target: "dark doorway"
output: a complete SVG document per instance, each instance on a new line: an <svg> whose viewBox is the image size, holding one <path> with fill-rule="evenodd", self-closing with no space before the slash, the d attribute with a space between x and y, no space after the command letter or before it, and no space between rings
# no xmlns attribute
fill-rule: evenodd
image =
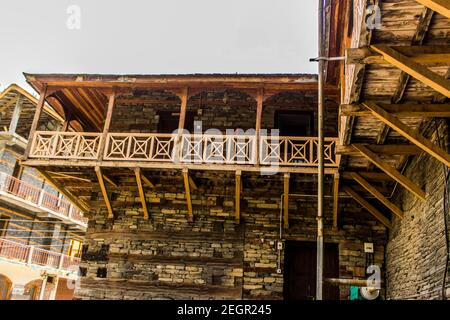
<svg viewBox="0 0 450 320"><path fill-rule="evenodd" d="M314 300L316 295L316 243L312 242L287 241L286 243L284 275L284 296L285 300ZM324 244L324 278L339 278L339 259L338 244ZM324 284L323 291L323 300L339 300L339 291L338 287Z"/></svg>
<svg viewBox="0 0 450 320"><path fill-rule="evenodd" d="M159 118L158 129L158 133L174 133L178 128L179 124L179 120L180 114L176 112L168 111L158 111ZM184 128L192 134L194 127L194 120L196 113L194 112L187 112L186 115Z"/></svg>
<svg viewBox="0 0 450 320"><path fill-rule="evenodd" d="M308 137L313 135L313 112L291 111L281 111L275 111L275 128L279 130L279 136L287 136Z"/></svg>

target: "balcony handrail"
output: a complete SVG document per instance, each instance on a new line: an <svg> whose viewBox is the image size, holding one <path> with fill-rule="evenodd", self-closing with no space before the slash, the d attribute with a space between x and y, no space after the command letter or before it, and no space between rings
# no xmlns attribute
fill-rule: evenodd
<svg viewBox="0 0 450 320"><path fill-rule="evenodd" d="M34 246L22 244L18 242L0 238L0 257L15 261L38 266L70 271L74 271L72 266L78 266L81 260L80 258L68 256L64 254L38 248Z"/></svg>
<svg viewBox="0 0 450 320"><path fill-rule="evenodd" d="M48 211L49 210L53 213L60 214L77 222L83 225L87 225L87 219L81 216L81 211L70 202L48 192L43 189L7 174L4 172L0 172L0 191L7 193L20 198Z"/></svg>

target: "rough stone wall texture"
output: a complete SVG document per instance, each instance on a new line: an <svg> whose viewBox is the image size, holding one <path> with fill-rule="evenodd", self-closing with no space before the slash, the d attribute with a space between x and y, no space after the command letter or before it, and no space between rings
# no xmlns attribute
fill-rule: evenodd
<svg viewBox="0 0 450 320"><path fill-rule="evenodd" d="M405 213L404 219L393 218L393 227L389 235L389 241L386 248L386 262L387 298L392 299L442 299L443 285L447 251L444 219L444 191L446 171L441 163L427 154L423 154L413 159L407 167L405 175L425 190L428 195L426 203L421 201L405 190L400 188L395 198L396 202ZM434 123L430 126L431 132L427 134L434 141L439 141L443 148L448 147L448 128L444 122L439 122L439 132L440 136L438 140ZM447 296L449 292L450 284L447 280Z"/></svg>
<svg viewBox="0 0 450 320"><path fill-rule="evenodd" d="M131 173L120 178L119 187L111 190L112 205L115 210L115 217L113 221L105 219L107 211L98 185L94 185L89 225L83 253L81 286L76 290L75 299L283 299L283 274L278 274L276 241L279 236L280 197L283 192L283 184L281 175L265 177L257 174L244 173L241 207L241 225L234 222L234 174L222 172L192 172L199 189L191 191L195 219L192 224L187 221L187 209L181 174L176 171L148 171L147 174L155 185L155 189L146 187L146 195L151 217L149 221L144 220L135 180ZM341 206L341 218L342 228L337 233L331 230L332 202L327 197L325 241L339 243L339 276L365 278L366 255L363 251L364 242L375 242L375 263L383 267L384 259L384 247L387 237L385 228L349 199L343 199ZM316 227L316 199L307 197L293 197L290 202L290 228L282 237L288 240L315 241ZM341 288L341 299L348 298L348 288ZM284 257L281 251L282 270ZM301 191L293 189L293 193Z"/></svg>

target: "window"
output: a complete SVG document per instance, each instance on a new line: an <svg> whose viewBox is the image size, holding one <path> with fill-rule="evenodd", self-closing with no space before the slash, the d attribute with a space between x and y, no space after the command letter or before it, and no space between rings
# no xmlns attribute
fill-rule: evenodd
<svg viewBox="0 0 450 320"><path fill-rule="evenodd" d="M307 137L313 135L313 112L282 111L277 111L275 114L275 129L279 129L280 133L279 132L280 136L286 136Z"/></svg>
<svg viewBox="0 0 450 320"><path fill-rule="evenodd" d="M159 111L158 114L159 118L158 129L158 133L172 133L178 129L179 123L179 118L180 114L178 112L166 111ZM192 133L193 133L194 124L194 120L196 113L194 112L187 112L185 122L185 129Z"/></svg>
<svg viewBox="0 0 450 320"><path fill-rule="evenodd" d="M8 228L10 217L5 215L0 214L0 237L1 237L5 236Z"/></svg>
<svg viewBox="0 0 450 320"><path fill-rule="evenodd" d="M79 257L81 256L82 248L82 243L79 241L75 240L71 240L70 243L69 252L68 250L68 255L72 257Z"/></svg>

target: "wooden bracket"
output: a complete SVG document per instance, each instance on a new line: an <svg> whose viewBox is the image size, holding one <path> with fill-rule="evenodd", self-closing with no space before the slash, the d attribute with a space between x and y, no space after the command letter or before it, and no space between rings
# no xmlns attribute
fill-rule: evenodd
<svg viewBox="0 0 450 320"><path fill-rule="evenodd" d="M187 203L188 211L188 218L189 222L193 222L193 210L191 196L190 189L189 176L189 172L187 168L184 168L182 171L184 183L186 199Z"/></svg>
<svg viewBox="0 0 450 320"><path fill-rule="evenodd" d="M108 213L108 217L109 219L113 219L114 218L113 209L111 204L103 177L102 171L100 167L96 165L95 170L97 177L102 193L105 203L107 207Z"/></svg>
<svg viewBox="0 0 450 320"><path fill-rule="evenodd" d="M236 171L235 191L235 217L236 223L240 223L240 214L241 190L241 176L242 174L240 170Z"/></svg>
<svg viewBox="0 0 450 320"><path fill-rule="evenodd" d="M283 207L283 214L284 228L287 229L289 228L289 194L290 190L289 189L290 175L291 174L288 173L284 174L284 188Z"/></svg>
<svg viewBox="0 0 450 320"><path fill-rule="evenodd" d="M134 170L137 184L140 198L142 206L144 213L144 219L147 220L149 219L149 213L146 200L145 193L142 182L141 168L135 168Z"/></svg>

